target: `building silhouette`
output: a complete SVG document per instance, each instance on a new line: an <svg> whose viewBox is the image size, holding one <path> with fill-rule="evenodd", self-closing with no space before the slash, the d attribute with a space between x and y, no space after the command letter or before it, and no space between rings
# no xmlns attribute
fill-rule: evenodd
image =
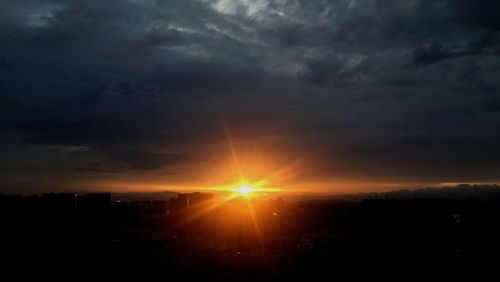
<svg viewBox="0 0 500 282"><path fill-rule="evenodd" d="M172 198L170 201L170 212L174 212L191 207L194 207L200 204L205 203L208 201L212 200L213 196L212 194L196 192L192 193L180 193L177 198Z"/></svg>

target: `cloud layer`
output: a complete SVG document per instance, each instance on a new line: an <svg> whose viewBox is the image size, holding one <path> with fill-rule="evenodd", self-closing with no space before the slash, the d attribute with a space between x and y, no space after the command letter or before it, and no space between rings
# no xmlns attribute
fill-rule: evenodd
<svg viewBox="0 0 500 282"><path fill-rule="evenodd" d="M196 177L194 170L186 170L185 166L209 166L216 163L227 146L227 133L231 135L238 150L248 153L260 147L283 163L309 156L315 160L301 176L301 181L352 179L368 182L427 182L498 181L500 166L499 131L500 117L500 6L494 1L440 0L414 0L410 1L372 0L303 1L299 0L219 1L198 0L164 1L8 1L0 3L0 132L4 163L3 187L13 184L13 172L19 178L33 178L32 186L47 173L40 166L56 172L61 164L52 160L60 158L81 178L92 174L109 176L133 172L166 174L185 172L184 178ZM33 159L17 153L28 149L39 150L58 148L56 153L43 154L46 162L34 163ZM67 148L84 148L76 153Z"/></svg>

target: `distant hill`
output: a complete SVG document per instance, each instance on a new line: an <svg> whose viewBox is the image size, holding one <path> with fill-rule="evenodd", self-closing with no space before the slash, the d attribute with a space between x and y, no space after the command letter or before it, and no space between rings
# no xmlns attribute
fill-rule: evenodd
<svg viewBox="0 0 500 282"><path fill-rule="evenodd" d="M496 198L500 198L500 186L495 184L493 185L477 185L462 184L450 187L429 187L417 189L403 189L386 192L376 192L368 193L348 194L331 196L327 198L358 200L369 199L404 199L427 198L447 198L458 199L475 198L479 199Z"/></svg>
<svg viewBox="0 0 500 282"><path fill-rule="evenodd" d="M372 192L345 194L336 194L306 193L288 193L278 194L278 196L290 201L319 200L337 199L344 200L355 200L353 201L368 199L416 199L420 198L447 199L467 199L471 198L480 199L491 199L493 198L500 199L500 185L495 184L487 185L478 185L460 184L460 185L445 187L429 187L414 189L401 189L384 192Z"/></svg>

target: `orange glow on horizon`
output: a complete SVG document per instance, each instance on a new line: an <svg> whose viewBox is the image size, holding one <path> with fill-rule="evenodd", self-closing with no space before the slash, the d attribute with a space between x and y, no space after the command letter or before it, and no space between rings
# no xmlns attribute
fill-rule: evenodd
<svg viewBox="0 0 500 282"><path fill-rule="evenodd" d="M227 195L223 199L228 200L240 197L249 198L253 198L263 196L273 193L283 192L286 190L282 189L273 187L267 187L264 181L251 182L241 181L239 183L235 184L219 186L209 187L203 189L203 191L210 192L219 192Z"/></svg>

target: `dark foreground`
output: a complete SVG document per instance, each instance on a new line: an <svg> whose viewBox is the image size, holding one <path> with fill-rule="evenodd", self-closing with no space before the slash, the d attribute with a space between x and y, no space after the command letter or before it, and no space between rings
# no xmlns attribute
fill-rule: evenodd
<svg viewBox="0 0 500 282"><path fill-rule="evenodd" d="M410 278L461 277L467 275L476 278L496 271L500 248L500 198L468 198L462 199L430 198L395 200L390 199L330 200L287 203L280 200L249 201L238 199L220 204L200 194L187 194L171 201L116 201L108 194L90 194L76 197L72 194L47 194L40 196L25 197L10 195L0 195L1 227L0 262L3 281L47 280L84 281L94 280L131 281L263 281L330 280L342 277L395 277L405 281Z"/></svg>

